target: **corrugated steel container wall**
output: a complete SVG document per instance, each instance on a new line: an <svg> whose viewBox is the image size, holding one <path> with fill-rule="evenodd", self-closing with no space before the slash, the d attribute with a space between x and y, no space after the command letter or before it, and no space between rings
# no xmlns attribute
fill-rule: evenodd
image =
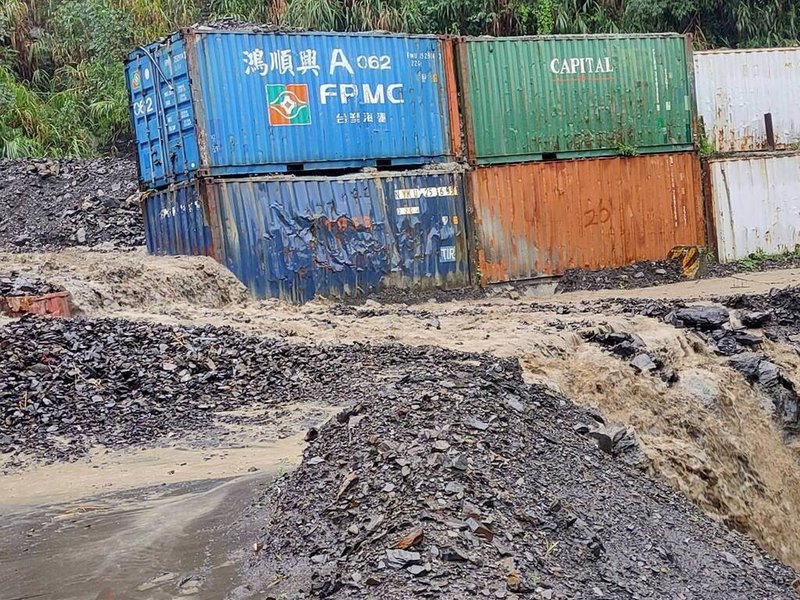
<svg viewBox="0 0 800 600"><path fill-rule="evenodd" d="M520 38L474 38L458 43L468 155L473 163L493 164L541 159L618 155L628 146L641 152L671 152L693 149L693 106L687 38L674 34L640 36L571 36Z"/></svg>
<svg viewBox="0 0 800 600"><path fill-rule="evenodd" d="M759 250L771 254L793 251L800 242L800 154L793 153L781 155L748 156L723 159L713 159L708 162L710 174L712 202L720 262L729 262L741 259Z"/></svg>
<svg viewBox="0 0 800 600"><path fill-rule="evenodd" d="M144 215L148 253L163 255L193 255L216 256L212 230L215 217L208 212L208 207L202 203L201 182L192 182L153 193L146 198L144 204Z"/></svg>
<svg viewBox="0 0 800 600"><path fill-rule="evenodd" d="M258 298L276 297L301 303L316 296L358 296L387 287L418 289L435 287L456 288L470 285L470 272L463 175L458 167L441 169L328 177L267 177L244 179L211 179L175 186L149 197L146 207L148 251L160 254L205 254L217 256Z"/></svg>
<svg viewBox="0 0 800 600"><path fill-rule="evenodd" d="M199 175L218 176L389 164L421 164L449 159L459 153L460 136L453 65L451 41L440 37L379 34L300 33L272 34L191 29L132 53L126 65L133 121L139 153L141 183L153 187Z"/></svg>
<svg viewBox="0 0 800 600"><path fill-rule="evenodd" d="M593 269L620 266L640 260L665 258L669 250L678 245L704 245L705 235L699 160L695 152L628 157L506 165L477 168L470 173L469 191L470 211L476 239L477 262L483 284L563 274L569 268Z"/></svg>
<svg viewBox="0 0 800 600"><path fill-rule="evenodd" d="M698 112L704 122L706 134L717 152L755 151L768 148L764 115L771 112L776 145L776 149L786 149L800 142L800 111L798 107L797 91L800 87L800 48L737 50L698 52L694 54L695 75Z"/></svg>

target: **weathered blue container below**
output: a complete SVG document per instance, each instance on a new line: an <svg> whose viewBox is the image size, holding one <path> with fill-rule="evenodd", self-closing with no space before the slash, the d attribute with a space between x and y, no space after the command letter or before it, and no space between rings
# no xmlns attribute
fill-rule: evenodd
<svg viewBox="0 0 800 600"><path fill-rule="evenodd" d="M201 181L195 181L190 184L185 184L153 194L145 200L144 215L148 253L167 255L192 255L215 256L219 253L214 247L214 241L211 229L212 216L208 214L208 206L202 202Z"/></svg>
<svg viewBox="0 0 800 600"><path fill-rule="evenodd" d="M451 160L461 151L452 41L441 37L374 33L262 33L255 31L221 31L201 27L181 30L162 41L139 48L130 54L125 67L130 99L130 110L137 146L140 183L147 188L156 188L202 176L213 177L322 170L369 166L420 165Z"/></svg>
<svg viewBox="0 0 800 600"><path fill-rule="evenodd" d="M214 179L175 187L153 195L148 201L155 206L194 205L188 197L197 198L202 210L190 212L198 222L190 227L162 227L147 221L148 247L152 252L174 254L176 249L194 246L189 240L162 239L164 232L192 237L199 231L213 232L208 254L218 253L217 258L239 278L256 298L275 297L298 303L317 297L357 297L388 288L414 289L467 287L471 282L462 169L452 164L443 168L401 172L357 174L337 177L277 176L242 179ZM148 220L171 218L171 212L147 208Z"/></svg>

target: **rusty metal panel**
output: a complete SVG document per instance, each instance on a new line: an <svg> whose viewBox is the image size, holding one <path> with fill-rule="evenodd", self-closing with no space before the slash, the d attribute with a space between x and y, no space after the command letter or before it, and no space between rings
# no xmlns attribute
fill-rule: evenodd
<svg viewBox="0 0 800 600"><path fill-rule="evenodd" d="M739 157L709 160L708 165L719 259L723 262L736 261L758 251L774 254L795 250L800 241L800 154L796 153L747 155Z"/></svg>
<svg viewBox="0 0 800 600"><path fill-rule="evenodd" d="M639 153L673 152L693 149L693 108L690 60L685 37L675 34L647 35L603 35L494 38L468 38L460 43L459 55L468 155L473 164L496 164L566 158L609 156L629 153L633 148Z"/></svg>
<svg viewBox="0 0 800 600"><path fill-rule="evenodd" d="M695 152L626 157L480 167L469 172L470 212L476 240L477 267L483 284L562 274L568 268L593 269L620 266L640 260L662 259L676 245L704 245L705 237L699 159Z"/></svg>
<svg viewBox="0 0 800 600"><path fill-rule="evenodd" d="M728 50L694 53L696 90L699 115L703 120L706 134L717 152L730 152L764 150L768 148L765 115L771 113L776 149L787 149L800 142L800 111L798 107L797 91L800 87L800 48Z"/></svg>
<svg viewBox="0 0 800 600"><path fill-rule="evenodd" d="M212 228L215 221L209 213L209 207L202 203L201 182L196 181L186 184L180 184L151 194L144 200L144 217L148 252L152 254L171 255L193 255L216 256Z"/></svg>
<svg viewBox="0 0 800 600"><path fill-rule="evenodd" d="M26 314L31 314L67 318L72 317L72 295L68 292L58 292L39 296L6 296L0 297L0 313L13 317L20 317Z"/></svg>

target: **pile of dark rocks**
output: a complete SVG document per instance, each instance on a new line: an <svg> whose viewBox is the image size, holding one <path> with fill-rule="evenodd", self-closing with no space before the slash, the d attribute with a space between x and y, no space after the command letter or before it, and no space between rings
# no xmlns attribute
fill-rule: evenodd
<svg viewBox="0 0 800 600"><path fill-rule="evenodd" d="M788 342L800 345L800 287L791 287L783 289L773 289L768 294L752 295L739 295L720 299L721 303L728 307L739 311L742 323L749 327L763 328L766 336L770 339L780 342Z"/></svg>
<svg viewBox="0 0 800 600"><path fill-rule="evenodd" d="M0 274L0 297L40 296L65 291L60 287L39 278L34 278L22 275L15 271L4 274Z"/></svg>
<svg viewBox="0 0 800 600"><path fill-rule="evenodd" d="M354 377L372 358L362 346L349 346L332 353L317 347L305 348L279 340L248 336L226 328L187 328L142 322L85 319L57 320L27 317L5 324L0 333L0 452L32 455L48 460L70 459L81 456L94 444L117 447L148 443L166 436L198 431L213 426L215 412L254 404L273 405L310 401L344 402L361 387L370 387L368 379ZM350 380L341 379L350 373Z"/></svg>
<svg viewBox="0 0 800 600"><path fill-rule="evenodd" d="M800 434L800 397L790 375L785 372L762 351L765 338L779 342L793 344L800 354L800 286L758 295L740 295L717 299L718 305L688 305L682 301L623 299L601 302L602 309L657 318L678 328L692 329L717 355L730 357L728 364L761 390L773 403L773 414L787 433ZM622 359L630 360L632 368L678 378L661 360L648 353L642 341L635 336L621 332L589 337L589 341L597 342ZM733 316L729 308L735 309Z"/></svg>
<svg viewBox="0 0 800 600"><path fill-rule="evenodd" d="M0 160L0 251L12 252L59 249L76 246L92 247L102 245L119 248L139 247L145 243L144 225L137 185L136 168L133 160L108 158L91 160L66 159L62 160Z"/></svg>
<svg viewBox="0 0 800 600"><path fill-rule="evenodd" d="M707 599L792 598L793 572L760 552L751 542L708 518L674 492L613 457L613 449L626 435L598 419L545 389L524 384L517 361L420 348L403 350L402 358L395 349L373 349L384 365L380 371L361 371L371 384L368 397L353 392L350 404L325 426L308 432L309 443L299 470L278 479L247 515L256 529L246 588L237 592L265 598L519 598L702 598ZM611 450L598 447L606 435Z"/></svg>
<svg viewBox="0 0 800 600"><path fill-rule="evenodd" d="M670 284L689 280L682 273L680 260L669 259L654 261L640 261L626 266L595 270L575 269L568 269L558 282L557 292L586 291L609 289L636 289ZM703 261L695 279L727 277L741 273L794 268L800 267L800 256L788 254L750 262L746 261L725 264Z"/></svg>
<svg viewBox="0 0 800 600"><path fill-rule="evenodd" d="M593 270L588 270L576 268L567 270L559 280L556 291L563 293L582 290L589 291L607 289L629 289L649 287L674 283L686 280L682 273L680 260L662 260L660 261L642 261L621 267Z"/></svg>

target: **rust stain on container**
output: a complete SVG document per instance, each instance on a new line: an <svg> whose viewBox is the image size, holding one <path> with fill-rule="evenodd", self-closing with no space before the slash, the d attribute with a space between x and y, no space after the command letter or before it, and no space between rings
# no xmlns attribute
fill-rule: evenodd
<svg viewBox="0 0 800 600"><path fill-rule="evenodd" d="M454 39L447 39L442 41L442 48L444 68L446 95L447 100L450 125L450 133L452 152L455 157L463 158L462 143L461 117L459 111L458 87L456 71L455 47L456 43Z"/></svg>
<svg viewBox="0 0 800 600"><path fill-rule="evenodd" d="M67 292L59 292L38 296L7 296L0 298L0 313L14 317L20 317L26 314L42 315L67 318L72 316L71 294Z"/></svg>
<svg viewBox="0 0 800 600"><path fill-rule="evenodd" d="M561 274L569 268L593 269L620 266L641 260L664 259L673 247L681 245L705 245L705 229L699 159L696 153L675 153L642 156L508 165L478 168L469 173L470 201L476 247L476 259L482 285Z"/></svg>

